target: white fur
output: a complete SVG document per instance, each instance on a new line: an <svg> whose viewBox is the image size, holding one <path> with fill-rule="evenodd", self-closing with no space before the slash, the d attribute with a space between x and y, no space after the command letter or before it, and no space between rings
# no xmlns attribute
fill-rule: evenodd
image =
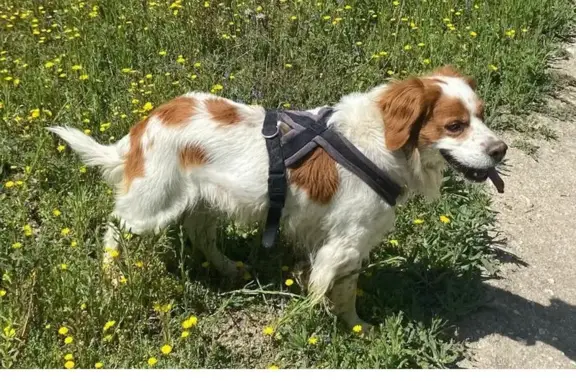
<svg viewBox="0 0 576 381"><path fill-rule="evenodd" d="M268 156L261 128L265 114L264 108L232 102L240 111L242 122L228 128L219 128L206 111L201 101L214 96L202 93L190 93L185 96L196 98L199 109L183 128L167 128L155 117L150 118L142 140L145 162L145 177L135 179L126 194L118 190L113 215L121 220L124 227L136 233L157 232L183 215L187 216L184 224L192 240L206 240L200 246L210 261L220 270L229 274L235 271L233 264L215 246L215 219L223 215L244 223L263 222L267 209ZM283 216L283 232L298 243L310 258L312 266L309 289L315 301L327 294L334 305L334 309L349 325L364 324L357 316L355 306L357 274L341 278L360 269L372 249L394 226L395 208L390 206L359 178L337 164L340 183L336 193L328 204L320 205L309 199L305 191L291 184ZM483 142L493 135L480 120L473 118L471 138L463 142L447 139L428 149L422 149L407 157L403 151L390 152L386 147L382 115L376 100L387 90L384 85L365 93L355 93L344 96L336 105L329 123L354 144L371 160L386 171L406 190L399 201L404 201L410 193L420 193L432 198L438 196L444 163L437 148L446 148L473 165L485 165L485 158L479 153ZM49 129L68 142L87 164L102 166L105 178L114 185L120 185L124 165L123 161L129 147L129 135L110 147L101 145L79 131L63 127ZM186 171L179 166L178 151L187 144L197 144L208 153L208 163ZM444 93L457 97L471 107L476 98L473 92L462 80L442 77L446 84L441 86ZM114 246L115 234L108 232L105 245ZM153 139L153 147L147 147Z"/></svg>

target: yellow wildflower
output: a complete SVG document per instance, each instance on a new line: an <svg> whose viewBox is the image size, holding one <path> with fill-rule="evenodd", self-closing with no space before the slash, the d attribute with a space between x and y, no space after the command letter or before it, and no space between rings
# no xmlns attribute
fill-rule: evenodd
<svg viewBox="0 0 576 381"><path fill-rule="evenodd" d="M470 31L469 33L471 37L477 37L477 33L473 31Z"/></svg>
<svg viewBox="0 0 576 381"><path fill-rule="evenodd" d="M396 247L400 244L399 243L398 240L394 239L390 239L389 242L390 245Z"/></svg>
<svg viewBox="0 0 576 381"><path fill-rule="evenodd" d="M285 285L289 287L293 285L294 283L295 282L291 279L287 279L285 282Z"/></svg>
<svg viewBox="0 0 576 381"><path fill-rule="evenodd" d="M408 51L412 49L412 46L409 44L406 45L402 48L406 51Z"/></svg>
<svg viewBox="0 0 576 381"><path fill-rule="evenodd" d="M70 246L73 247L77 247L78 244L76 240L72 240L74 241L71 241Z"/></svg>
<svg viewBox="0 0 576 381"><path fill-rule="evenodd" d="M45 68L50 68L54 66L54 63L50 61L49 61L44 64Z"/></svg>
<svg viewBox="0 0 576 381"><path fill-rule="evenodd" d="M65 344L69 344L73 343L74 340L72 336L69 336L65 338L64 342Z"/></svg>
<svg viewBox="0 0 576 381"><path fill-rule="evenodd" d="M54 209L52 212L52 214L56 217L60 216L61 215L61 211L57 209Z"/></svg>
<svg viewBox="0 0 576 381"><path fill-rule="evenodd" d="M153 109L153 104L150 102L146 102L143 107L144 112L145 111L149 111Z"/></svg>
<svg viewBox="0 0 576 381"><path fill-rule="evenodd" d="M142 261L137 261L135 264L135 266L139 268L143 268L144 265Z"/></svg>
<svg viewBox="0 0 576 381"><path fill-rule="evenodd" d="M412 222L417 225L419 224L423 224L424 222L424 220L420 219L416 219Z"/></svg>
<svg viewBox="0 0 576 381"><path fill-rule="evenodd" d="M192 315L187 319L182 322L182 326L184 329L188 329L192 327L197 325L197 322L198 320L196 316Z"/></svg>
<svg viewBox="0 0 576 381"><path fill-rule="evenodd" d="M431 61L429 58L423 59L423 64L428 65L432 62Z"/></svg>
<svg viewBox="0 0 576 381"><path fill-rule="evenodd" d="M82 80L86 80L90 77L86 74L82 74L84 75L80 75L79 79Z"/></svg>
<svg viewBox="0 0 576 381"><path fill-rule="evenodd" d="M63 228L61 231L61 235L64 236L68 236L70 233L70 229L66 227L67 228Z"/></svg>
<svg viewBox="0 0 576 381"><path fill-rule="evenodd" d="M15 183L13 181L9 181L5 183L5 187L8 188L14 187Z"/></svg>
<svg viewBox="0 0 576 381"><path fill-rule="evenodd" d="M171 353L172 351L172 346L168 344L166 344L161 347L161 352L165 355L167 355Z"/></svg>
<svg viewBox="0 0 576 381"><path fill-rule="evenodd" d="M362 326L360 325L356 325L352 328L353 332L357 333L361 333L362 331Z"/></svg>
<svg viewBox="0 0 576 381"><path fill-rule="evenodd" d="M147 361L147 362L149 366L154 366L158 361L155 357L150 357Z"/></svg>
<svg viewBox="0 0 576 381"><path fill-rule="evenodd" d="M269 368L266 369L273 370L277 370L280 368L276 365L273 364L267 367Z"/></svg>
<svg viewBox="0 0 576 381"><path fill-rule="evenodd" d="M64 365L64 366L66 369L70 369L74 368L75 364L73 361L67 361Z"/></svg>
<svg viewBox="0 0 576 381"><path fill-rule="evenodd" d="M40 110L38 109L33 109L35 110L31 110L30 115L32 119L38 118L40 115Z"/></svg>
<svg viewBox="0 0 576 381"><path fill-rule="evenodd" d="M59 328L58 333L61 335L66 335L69 331L69 329L67 327L63 326Z"/></svg>
<svg viewBox="0 0 576 381"><path fill-rule="evenodd" d="M22 243L18 242L16 242L12 244L12 248L14 249L18 249L22 248L23 244L22 246Z"/></svg>
<svg viewBox="0 0 576 381"><path fill-rule="evenodd" d="M441 215L440 218L439 218L442 223L447 224L451 222L450 218L444 215Z"/></svg>
<svg viewBox="0 0 576 381"><path fill-rule="evenodd" d="M492 71L498 71L499 69L498 67L492 64L488 65L488 68Z"/></svg>
<svg viewBox="0 0 576 381"><path fill-rule="evenodd" d="M57 149L59 152L63 152L64 151L66 147L63 145L59 145L57 148Z"/></svg>
<svg viewBox="0 0 576 381"><path fill-rule="evenodd" d="M100 369L104 367L102 366L105 365L101 362L96 362L94 366L96 369Z"/></svg>
<svg viewBox="0 0 576 381"><path fill-rule="evenodd" d="M66 361L70 361L74 359L73 356L73 354L69 353L65 355L64 358Z"/></svg>
<svg viewBox="0 0 576 381"><path fill-rule="evenodd" d="M66 264L61 264L60 266L61 270L65 271L66 270L68 269L68 265Z"/></svg>
<svg viewBox="0 0 576 381"><path fill-rule="evenodd" d="M185 57L184 59L182 55L179 55L176 61L176 62L180 64L184 64L186 61Z"/></svg>
<svg viewBox="0 0 576 381"><path fill-rule="evenodd" d="M106 322L103 328L104 333L105 332L109 329L113 327L116 323L116 321L115 320L111 320Z"/></svg>
<svg viewBox="0 0 576 381"><path fill-rule="evenodd" d="M308 344L312 345L316 345L317 344L319 339L315 336L312 336L308 338Z"/></svg>
<svg viewBox="0 0 576 381"><path fill-rule="evenodd" d="M187 338L189 336L189 332L188 330L184 330L181 334L181 338Z"/></svg>
<svg viewBox="0 0 576 381"><path fill-rule="evenodd" d="M269 336L273 335L274 331L274 330L275 329L270 326L266 326L263 330L263 334Z"/></svg>
<svg viewBox="0 0 576 381"><path fill-rule="evenodd" d="M3 289L0 289L0 297L4 297L7 293L7 291Z"/></svg>

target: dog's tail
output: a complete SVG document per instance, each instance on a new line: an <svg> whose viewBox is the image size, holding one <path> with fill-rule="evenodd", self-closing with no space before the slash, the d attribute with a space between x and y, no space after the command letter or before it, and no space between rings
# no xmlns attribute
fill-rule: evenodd
<svg viewBox="0 0 576 381"><path fill-rule="evenodd" d="M117 145L102 145L89 136L77 129L66 127L55 126L46 128L50 131L56 134L70 145L71 148L80 155L82 161L88 166L93 166L100 167L105 180L112 185L116 185L121 182L124 168L124 162Z"/></svg>

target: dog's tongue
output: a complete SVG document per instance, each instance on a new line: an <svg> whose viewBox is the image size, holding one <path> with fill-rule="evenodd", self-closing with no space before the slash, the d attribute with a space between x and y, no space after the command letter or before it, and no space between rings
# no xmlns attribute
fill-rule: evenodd
<svg viewBox="0 0 576 381"><path fill-rule="evenodd" d="M496 188L499 193L503 193L504 191L504 182L498 173L495 168L492 168L488 170L488 176Z"/></svg>

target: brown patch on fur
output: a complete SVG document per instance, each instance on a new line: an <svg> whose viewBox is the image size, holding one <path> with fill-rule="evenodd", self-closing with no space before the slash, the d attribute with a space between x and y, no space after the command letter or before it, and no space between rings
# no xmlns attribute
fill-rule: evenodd
<svg viewBox="0 0 576 381"><path fill-rule="evenodd" d="M480 120L484 121L484 117L485 107L484 102L480 100L478 100L476 104L476 109L475 116L479 118Z"/></svg>
<svg viewBox="0 0 576 381"><path fill-rule="evenodd" d="M462 78L473 90L476 90L477 84L475 80L472 77L466 76L457 71L454 67L450 65L447 65L436 69L433 74L442 76Z"/></svg>
<svg viewBox="0 0 576 381"><path fill-rule="evenodd" d="M411 140L415 140L423 123L427 118L433 105L441 95L441 89L434 81L426 79L413 78L391 84L383 93L378 102L382 111L385 128L385 138L387 147L391 150L397 150L402 148Z"/></svg>
<svg viewBox="0 0 576 381"><path fill-rule="evenodd" d="M200 166L208 162L206 153L203 148L202 148L197 145L188 145L180 151L180 157L179 159L181 167L185 169Z"/></svg>
<svg viewBox="0 0 576 381"><path fill-rule="evenodd" d="M129 133L130 147L125 159L124 180L126 190L129 190L132 182L135 178L144 177L144 155L142 145L142 138L146 130L147 120L142 120L132 127Z"/></svg>
<svg viewBox="0 0 576 381"><path fill-rule="evenodd" d="M150 116L156 116L166 127L180 127L196 113L196 99L182 96L183 97L178 97L160 106L153 111Z"/></svg>
<svg viewBox="0 0 576 381"><path fill-rule="evenodd" d="M462 102L458 98L442 96L436 103L433 108L429 118L421 129L418 138L418 146L426 146L431 144L446 136L452 137L458 139L463 139L468 135L471 115L468 110ZM458 123L462 125L462 129L458 131L449 131L446 127L454 123Z"/></svg>
<svg viewBox="0 0 576 381"><path fill-rule="evenodd" d="M306 191L310 199L321 204L325 204L329 203L339 187L339 177L335 161L320 147L316 147L312 153L307 156L299 166L290 170L290 180L291 184L298 186Z"/></svg>
<svg viewBox="0 0 576 381"><path fill-rule="evenodd" d="M222 98L212 98L204 101L206 107L212 119L220 124L224 126L228 126L236 124L240 122L241 118L239 114L237 106L230 102Z"/></svg>

